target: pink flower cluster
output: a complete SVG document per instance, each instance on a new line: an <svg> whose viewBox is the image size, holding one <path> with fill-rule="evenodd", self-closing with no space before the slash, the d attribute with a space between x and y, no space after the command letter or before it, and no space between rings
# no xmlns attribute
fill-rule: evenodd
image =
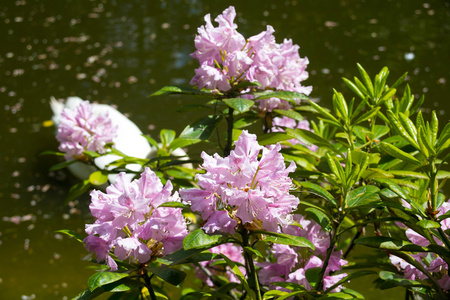
<svg viewBox="0 0 450 300"><path fill-rule="evenodd" d="M171 201L180 202L177 192L171 195L172 185L169 180L164 187L159 178L149 168L145 168L140 178L132 181L126 177L124 172L119 174L114 184L106 188L106 193L97 190L91 191L91 203L89 207L92 215L97 218L94 224L87 224L85 229L89 236L84 239L86 250L95 253L97 261L105 261L113 270L117 270L117 264L109 254L113 254L120 260L128 259L133 262L145 263L154 255L166 255L181 248L183 239L188 233L186 223L180 208L164 207L158 207L163 203Z"/></svg>
<svg viewBox="0 0 450 300"><path fill-rule="evenodd" d="M302 81L308 78L306 68L309 62L307 58L301 58L298 52L299 46L286 39L281 44L277 44L273 35L274 30L271 26L267 26L267 30L247 39L236 30L237 26L234 22L236 16L235 7L231 6L226 9L215 20L220 26L214 27L209 13L205 17L206 25L198 28L198 34L195 38L196 51L190 55L199 61L200 67L195 70L195 75L191 81L192 86L197 84L199 88L216 89L226 92L231 89L232 85L240 81L259 82L262 89L271 88L278 90L283 90L299 92L308 95L313 88L300 85ZM287 102L279 100L283 104L288 106Z"/></svg>
<svg viewBox="0 0 450 300"><path fill-rule="evenodd" d="M229 258L232 261L243 265L238 267L245 277L246 271L244 266L245 262L243 255L243 249L230 243L227 244L223 244L210 249L209 251L212 253L222 254ZM202 267L208 269L206 270L212 274L209 275L225 276L230 282L239 283L240 281L233 271L227 266L221 267L217 265L214 265L214 259L213 261L201 262ZM197 267L196 272L196 276L204 281L208 286L212 287L215 285L211 279L204 271Z"/></svg>
<svg viewBox="0 0 450 300"><path fill-rule="evenodd" d="M311 290L312 288L306 277L306 271L311 268L322 268L323 264L323 260L330 245L330 236L315 222L304 218L300 215L294 215L294 219L301 225L299 226L291 225L283 229L283 232L291 235L305 237L315 245L315 251L305 251L305 248L294 247L280 244L273 244L272 251L275 263L259 263L258 265L262 268L259 273L259 278L262 284L267 285L274 282L290 282L303 285L307 290ZM341 258L343 251L333 251L327 266L323 280L324 291L348 275L344 273L336 275L331 275L334 271L339 271L343 265L348 263ZM336 292L342 290L342 285L333 290Z"/></svg>
<svg viewBox="0 0 450 300"><path fill-rule="evenodd" d="M288 193L293 181L287 175L297 168L293 162L287 169L280 151L281 147L278 143L267 148L259 145L256 139L256 135L243 131L235 145L235 150L231 151L230 155L224 158L220 157L217 153L212 157L204 152L201 155L204 161L202 167L207 173L195 175L201 188L185 189L180 191L182 199L192 205L190 209L201 213L202 218L206 223L202 226L206 233L213 233L217 231L233 233L238 224L251 226L251 225L271 231L279 231L279 225L284 227L292 222L292 211L296 210L299 203L299 199ZM262 149L262 155L258 157Z"/></svg>
<svg viewBox="0 0 450 300"><path fill-rule="evenodd" d="M88 101L84 101L74 109L65 108L62 112L61 117L61 121L58 127L57 139L60 143L59 150L66 153L65 160L75 159L79 159L83 156L83 151L92 151L101 153L105 153L105 144L113 142L117 134L117 127L113 125L111 120L107 114L103 115L98 115L94 114L92 106Z"/></svg>
<svg viewBox="0 0 450 300"><path fill-rule="evenodd" d="M295 120L284 116L282 117L277 117L273 118L272 122L273 126L271 130L271 132L284 132L284 131L283 127L287 128L296 129L296 128L311 131L309 121L305 120L303 120L298 122ZM316 152L318 148L316 145L310 144L309 145L296 139L291 139L287 141L293 145L298 144L306 145L305 146L312 151Z"/></svg>
<svg viewBox="0 0 450 300"><path fill-rule="evenodd" d="M410 255L428 271L439 278L438 282L442 289L446 290L450 290L450 278L448 272L448 265L442 258L434 254L424 253L419 253ZM392 255L388 258L390 258L391 263L404 273L404 278L412 280L423 280L427 279L427 276L414 266L400 258ZM406 231L406 236L412 243L421 246L426 247L431 243L426 238L420 235L409 227ZM444 214L450 210L450 201L447 201L440 206L437 216L438 217ZM443 231L450 229L450 217L441 221L441 227ZM443 243L438 238L434 237L437 244L442 245Z"/></svg>

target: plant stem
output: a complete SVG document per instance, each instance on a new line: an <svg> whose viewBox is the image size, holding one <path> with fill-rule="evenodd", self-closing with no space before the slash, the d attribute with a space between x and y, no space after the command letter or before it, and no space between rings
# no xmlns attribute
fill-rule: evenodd
<svg viewBox="0 0 450 300"><path fill-rule="evenodd" d="M146 269L143 269L143 278L145 282L145 284L149 292L150 296L152 300L157 300L157 299L156 295L151 284L150 278Z"/></svg>
<svg viewBox="0 0 450 300"><path fill-rule="evenodd" d="M352 239L350 244L345 252L342 257L344 259L349 255L355 244L354 243L355 240L359 238L362 232L362 228L358 228L358 230L354 237Z"/></svg>
<svg viewBox="0 0 450 300"><path fill-rule="evenodd" d="M228 156L230 154L232 146L232 140L233 124L234 122L233 117L234 109L230 107L229 108L229 113L227 119L227 138L226 145L224 151L224 156Z"/></svg>
<svg viewBox="0 0 450 300"><path fill-rule="evenodd" d="M322 291L323 289L323 279L325 275L326 269L328 265L329 261L330 258L334 248L336 239L336 233L335 235L336 230L334 230L330 235L330 245L327 251L325 259L323 263L322 269L318 275L318 280L315 289L317 291Z"/></svg>
<svg viewBox="0 0 450 300"><path fill-rule="evenodd" d="M256 296L258 300L261 300L261 294L258 277L257 276L253 259L251 254L245 251L245 248L244 250L244 256L246 264L247 270L249 271L248 276L250 286L255 292ZM243 228L241 231L241 234L243 242L243 248L249 246L248 233L247 229Z"/></svg>

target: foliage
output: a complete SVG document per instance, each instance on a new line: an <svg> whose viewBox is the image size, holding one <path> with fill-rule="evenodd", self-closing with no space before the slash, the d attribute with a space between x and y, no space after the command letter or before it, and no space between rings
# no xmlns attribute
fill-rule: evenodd
<svg viewBox="0 0 450 300"><path fill-rule="evenodd" d="M156 149L156 155L151 159L130 157L108 144L106 153L83 151L88 163L97 157L113 153L120 157L70 190L68 197L72 199L90 188L105 183L109 174L127 170L127 165L134 164L150 168L165 184L170 177L175 187L180 189L183 202L165 202L163 206L180 208L190 224L179 251L170 254L152 253L148 261L118 260L112 246L110 255L118 266L118 272L101 271L89 278L87 289L74 299L92 299L105 292L113 293L109 299L167 299L174 296L172 285L178 287L180 299L308 299L312 298L363 299L363 295L344 286L347 282L362 276L377 274L376 286L381 289L404 287L408 298L415 294L428 299L447 299L450 291L448 268L450 261L450 203L440 191L450 175L445 169L450 158L450 123L440 127L435 111L426 121L420 108L424 99L415 97L409 86L404 84L406 74L391 83L387 66L373 78L358 64L359 78L343 79L348 89L343 92L333 91L331 109L325 108L298 91L300 84L291 90L253 80L245 68L231 75L229 58L234 51L248 50L245 65L249 68L263 54L256 52L252 55L245 42L244 48L231 51L220 50L212 65L197 71L194 83L200 88L168 86L153 93L154 98L171 94L184 94L202 97L205 103L194 108L208 110L207 114L189 125L177 136L173 130L161 130L159 142L148 136L147 141ZM253 193L265 201L267 207L289 205L281 202L283 196L272 191L279 184L274 178L266 191L260 171L267 155L272 152L272 172L286 169L286 165L294 165L283 180L290 186L289 197L298 197L301 203L282 215L274 227L267 228L262 209L251 210ZM205 142L215 145L223 156L203 154L202 170L188 164L201 160L184 160L172 154L178 149ZM351 256L354 247L369 247L378 252L376 265L370 258L361 260ZM201 81L206 71L227 75L219 82ZM244 139L252 139L251 134L242 129L262 127L264 132L243 147ZM217 20L220 26L227 26L223 18L233 21L232 11L227 10ZM208 204L202 205L203 209L196 208L197 199L212 201L213 210L207 212ZM266 99L277 99L279 106L267 110ZM244 217L240 210L246 202L246 210L254 215ZM282 167L274 164L278 154L282 160ZM243 181L251 164L250 181ZM69 231L61 231L81 241L80 237ZM65 167L74 162L70 160L53 168ZM193 273L204 281L188 280ZM199 36L213 28L199 28ZM154 239L144 241L152 250ZM199 49L194 56L201 61L202 54ZM221 126L227 128L223 136L217 128ZM230 36L236 35L235 28L231 26ZM238 202L236 197L244 197L245 202Z"/></svg>

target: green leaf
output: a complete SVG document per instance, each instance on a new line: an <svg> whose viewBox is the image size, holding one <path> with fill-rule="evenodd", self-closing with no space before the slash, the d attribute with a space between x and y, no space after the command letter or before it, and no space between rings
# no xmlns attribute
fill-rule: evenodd
<svg viewBox="0 0 450 300"><path fill-rule="evenodd" d="M202 118L187 126L180 135L180 139L197 140L208 140L222 119L222 116L218 115L212 115Z"/></svg>
<svg viewBox="0 0 450 300"><path fill-rule="evenodd" d="M97 152L91 151L83 151L83 154L92 159L95 158L102 156Z"/></svg>
<svg viewBox="0 0 450 300"><path fill-rule="evenodd" d="M244 246L244 251L252 255L254 255L263 259L264 259L264 256L257 250L251 247L247 246L245 248Z"/></svg>
<svg viewBox="0 0 450 300"><path fill-rule="evenodd" d="M388 118L391 124L402 137L417 149L420 150L419 146L412 136L411 137L407 130L403 127L401 123L396 117L393 112L389 110L390 111L387 111Z"/></svg>
<svg viewBox="0 0 450 300"><path fill-rule="evenodd" d="M315 287L317 282L319 279L319 274L321 271L321 267L316 267L312 268L308 268L305 272L305 276L308 282L313 288Z"/></svg>
<svg viewBox="0 0 450 300"><path fill-rule="evenodd" d="M335 205L337 205L333 196L326 190L320 186L316 184L306 181L299 181L298 184L303 187L311 193L319 196L329 201Z"/></svg>
<svg viewBox="0 0 450 300"><path fill-rule="evenodd" d="M74 200L86 192L91 188L91 184L89 179L87 179L85 180L80 182L71 187L67 196L65 200L65 205Z"/></svg>
<svg viewBox="0 0 450 300"><path fill-rule="evenodd" d="M112 272L111 272L104 271L93 274L88 280L88 287L90 291L94 291L96 288L101 287L105 285L110 283L115 282L121 279L129 276L130 275L126 273L122 273Z"/></svg>
<svg viewBox="0 0 450 300"><path fill-rule="evenodd" d="M368 111L356 119L353 124L358 124L367 120L371 118L377 114L380 108L381 107L376 107Z"/></svg>
<svg viewBox="0 0 450 300"><path fill-rule="evenodd" d="M286 133L282 132L271 132L273 133L269 133L263 134L258 136L258 143L263 146L273 144L291 139L292 137Z"/></svg>
<svg viewBox="0 0 450 300"><path fill-rule="evenodd" d="M185 278L186 277L186 273L180 270L172 268L166 267L149 267L148 269L154 274L165 281L175 286L179 285Z"/></svg>
<svg viewBox="0 0 450 300"><path fill-rule="evenodd" d="M160 149L158 148L160 147L157 141L151 137L146 135L142 135L149 143L150 144L156 148L156 149Z"/></svg>
<svg viewBox="0 0 450 300"><path fill-rule="evenodd" d="M340 124L338 120L330 113L326 110L314 102L310 100L310 104L316 111L317 112L327 119L331 121L339 126L340 126Z"/></svg>
<svg viewBox="0 0 450 300"><path fill-rule="evenodd" d="M61 152L53 151L44 151L39 154L40 156L47 155L65 156L65 153Z"/></svg>
<svg viewBox="0 0 450 300"><path fill-rule="evenodd" d="M174 139L175 139L176 133L174 130L164 129L163 128L160 132L160 136L163 147L166 147L171 144Z"/></svg>
<svg viewBox="0 0 450 300"><path fill-rule="evenodd" d="M72 300L90 300L95 298L99 296L104 293L104 290L102 289L96 289L95 291L91 291L88 289L85 290L73 298Z"/></svg>
<svg viewBox="0 0 450 300"><path fill-rule="evenodd" d="M50 167L49 171L53 172L67 167L70 165L75 163L79 161L76 160L70 160L59 163Z"/></svg>
<svg viewBox="0 0 450 300"><path fill-rule="evenodd" d="M307 144L312 144L316 145L320 147L325 147L339 155L341 154L330 142L316 134L308 130L302 129L296 129L286 128L286 131L291 137L306 143Z"/></svg>
<svg viewBox="0 0 450 300"><path fill-rule="evenodd" d="M96 171L92 173L91 173L89 177L89 182L93 185L99 186L105 184L107 181L108 183L108 176L100 171Z"/></svg>
<svg viewBox="0 0 450 300"><path fill-rule="evenodd" d="M230 260L226 255L222 254L219 255L226 261L227 265L231 268L232 272L236 275L244 287L244 288L248 293L251 299L257 299L254 291L251 289L246 280L245 277L239 268L237 264Z"/></svg>
<svg viewBox="0 0 450 300"><path fill-rule="evenodd" d="M378 193L379 189L375 186L369 185L365 186L363 186L353 190L349 193L348 194L346 198L346 203L348 208L352 208L369 204L369 203L378 201L380 199L377 193Z"/></svg>
<svg viewBox="0 0 450 300"><path fill-rule="evenodd" d="M396 176L404 178L424 179L428 179L429 178L425 175L424 174L412 171L402 170L390 170L388 172Z"/></svg>
<svg viewBox="0 0 450 300"><path fill-rule="evenodd" d="M332 230L330 218L323 212L322 211L315 208L310 207L306 209L305 208L305 212L315 221L326 231L328 231L328 232Z"/></svg>
<svg viewBox="0 0 450 300"><path fill-rule="evenodd" d="M425 229L438 228L440 228L441 227L439 223L434 221L428 220L423 220L419 221L415 224Z"/></svg>
<svg viewBox="0 0 450 300"><path fill-rule="evenodd" d="M353 272L347 276L337 282L330 287L325 290L325 293L329 293L330 292L334 289L340 285L344 283L349 282L354 279L357 278L369 275L373 275L377 274L377 272L370 270L362 270L354 272Z"/></svg>
<svg viewBox="0 0 450 300"><path fill-rule="evenodd" d="M394 286L413 287L429 287L417 281L406 279L402 276L399 275L392 272L384 271L379 272L380 279L386 281ZM381 285L380 287L382 290L385 285ZM387 287L390 288L389 284Z"/></svg>
<svg viewBox="0 0 450 300"><path fill-rule="evenodd" d="M427 248L414 244L408 241L403 240L389 237L381 236L374 236L370 237L365 237L355 240L355 244L363 245L368 247L386 250L406 251L409 252L430 252Z"/></svg>
<svg viewBox="0 0 450 300"><path fill-rule="evenodd" d="M273 111L280 115L285 116L289 118L293 119L297 121L301 121L303 120L303 116L299 113L295 111L291 110L275 109Z"/></svg>
<svg viewBox="0 0 450 300"><path fill-rule="evenodd" d="M308 100L309 98L305 95L297 92L287 91L277 91L271 92L263 91L265 92L257 93L253 93L258 97L253 100L267 99L272 98L279 98L279 99L291 102L293 104L297 104L297 100Z"/></svg>
<svg viewBox="0 0 450 300"><path fill-rule="evenodd" d="M169 148L170 150L174 150L180 148L181 148L192 145L198 143L202 141L201 139L190 139L180 138L176 138L170 143Z"/></svg>
<svg viewBox="0 0 450 300"><path fill-rule="evenodd" d="M174 85L172 86L166 86L155 92L148 97L163 95L166 94L179 94L198 95L205 95L207 96L212 95L212 92L204 89L201 90L193 88L189 86Z"/></svg>
<svg viewBox="0 0 450 300"><path fill-rule="evenodd" d="M197 229L186 236L183 241L183 247L185 250L202 248L209 247L217 246L219 243L222 237L221 235L209 235L205 233L202 229Z"/></svg>
<svg viewBox="0 0 450 300"><path fill-rule="evenodd" d="M171 201L163 203L157 207L166 207L183 208L181 209L189 208L189 206L184 204L180 202L174 201Z"/></svg>
<svg viewBox="0 0 450 300"><path fill-rule="evenodd" d="M64 234L77 240L78 242L83 243L83 237L79 234L73 231L69 230L57 230L55 232Z"/></svg>
<svg viewBox="0 0 450 300"><path fill-rule="evenodd" d="M266 292L265 292L263 296L263 300L274 299L274 297L281 297L288 294L289 293L284 291L278 290L270 290ZM281 298L276 298L279 299Z"/></svg>
<svg viewBox="0 0 450 300"><path fill-rule="evenodd" d="M342 79L347 86L357 95L362 99L366 98L364 92L359 89L356 84L355 84L351 81L345 78L342 78Z"/></svg>
<svg viewBox="0 0 450 300"><path fill-rule="evenodd" d="M299 247L305 247L309 248L313 250L315 249L315 247L310 241L305 238L302 237L289 235L287 234L271 232L267 231L258 230L251 232L252 236L254 234L264 234L265 236L263 239L263 241L274 243L287 245Z"/></svg>
<svg viewBox="0 0 450 300"><path fill-rule="evenodd" d="M403 151L391 144L383 142L380 142L380 145L383 151L396 158L398 158L406 162L412 163L412 164L421 166L422 165L420 161L418 160L413 156L408 153Z"/></svg>
<svg viewBox="0 0 450 300"><path fill-rule="evenodd" d="M357 66L359 71L361 75L366 88L367 88L368 92L371 97L374 97L374 91L373 84L369 76L362 66L358 63ZM373 100L375 100L374 98Z"/></svg>
<svg viewBox="0 0 450 300"><path fill-rule="evenodd" d="M443 150L448 147L449 144L450 146L450 123L447 123L442 131L439 136L439 137L436 142L436 149L438 152L442 152L440 151ZM444 149L440 149L443 148L445 148Z"/></svg>
<svg viewBox="0 0 450 300"><path fill-rule="evenodd" d="M222 101L228 106L234 109L234 114L238 114L243 113L247 111L254 105L254 101L248 99L242 98L230 98L228 99L223 99Z"/></svg>

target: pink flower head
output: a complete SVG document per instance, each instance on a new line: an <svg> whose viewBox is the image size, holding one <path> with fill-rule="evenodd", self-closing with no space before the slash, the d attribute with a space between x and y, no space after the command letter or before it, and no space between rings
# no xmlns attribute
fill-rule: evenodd
<svg viewBox="0 0 450 300"><path fill-rule="evenodd" d="M180 208L160 207L165 202L180 201L177 193L172 194L172 185L169 180L164 187L160 180L149 168L145 168L140 178L130 181L123 172L119 174L114 184L109 186L105 193L95 190L91 192L91 200L90 209L93 216L98 219L92 224L86 224L86 231L89 235L84 241L87 250L95 253L98 261L106 261L112 270L117 270L117 266L110 256L112 252L121 260L128 259L132 262L146 263L154 254L166 255L181 248L183 239L188 233L186 223Z"/></svg>
<svg viewBox="0 0 450 300"><path fill-rule="evenodd" d="M101 153L105 152L105 144L113 142L117 134L117 127L113 125L111 120L107 114L101 115L94 114L92 106L88 101L84 101L74 109L65 108L62 112L61 117L61 121L58 127L57 139L60 143L59 150L66 153L65 160L78 159L82 157L82 152L87 150Z"/></svg>
<svg viewBox="0 0 450 300"><path fill-rule="evenodd" d="M237 224L249 224L255 221L261 222L264 229L272 231L279 231L279 225L286 226L292 221L291 212L296 209L299 203L298 198L289 194L292 181L287 175L296 169L293 162L287 169L280 151L280 145L271 146L267 148L259 145L256 140L256 135L243 131L237 142L234 150L227 157L223 158L216 154L212 156L202 153L203 163L202 167L207 173L195 176L201 189L186 189L180 191L181 196L185 202L191 204L191 209L199 212L206 223L203 228L207 232L219 231L233 233Z"/></svg>
<svg viewBox="0 0 450 300"><path fill-rule="evenodd" d="M300 47L285 39L282 44L277 44L273 35L274 30L271 26L267 26L267 30L246 40L237 30L237 25L233 22L236 16L235 7L231 6L215 19L219 26L213 27L209 13L205 17L206 24L198 29L198 34L195 38L196 51L190 55L199 61L200 67L195 70L195 75L191 81L191 85L196 85L200 88L215 89L226 92L232 88L232 83L239 81L260 82L262 89L270 88L277 90L285 90L299 92L308 95L311 91L311 87L302 86L301 82L308 78L306 68L309 62L307 58L301 58L298 52ZM263 100L259 101L262 108L270 111L274 108L291 107L289 103L279 99L274 100ZM273 103L267 106L268 101Z"/></svg>

